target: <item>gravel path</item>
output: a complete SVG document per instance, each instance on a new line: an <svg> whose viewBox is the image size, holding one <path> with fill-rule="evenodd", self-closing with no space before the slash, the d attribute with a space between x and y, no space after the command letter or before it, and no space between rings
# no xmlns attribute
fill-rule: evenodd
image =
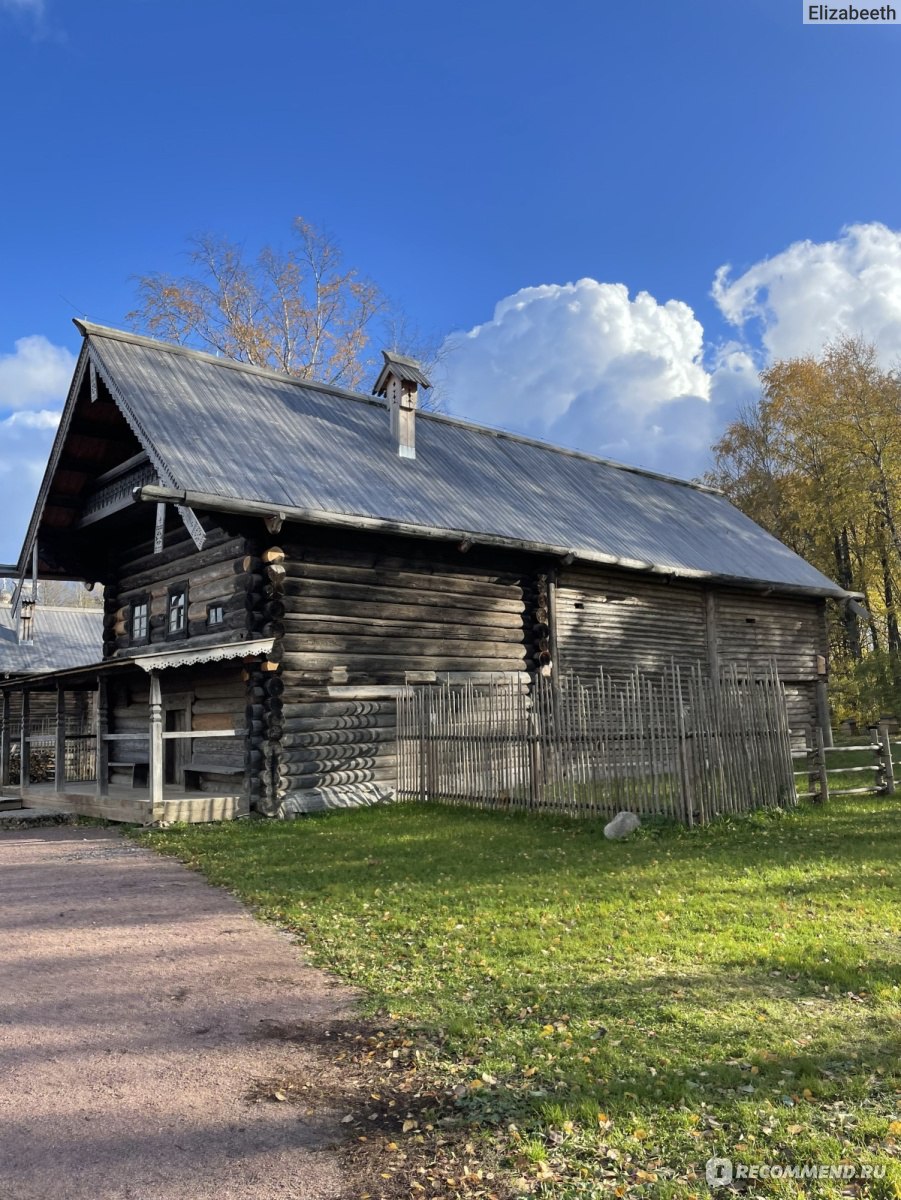
<svg viewBox="0 0 901 1200"><path fill-rule="evenodd" d="M288 937L255 921L236 901L181 865L131 845L113 830L75 827L0 834L0 1200L319 1200L344 1194L335 1146L341 1138L340 1086L326 1060L311 1049L265 1037L265 1023L301 1024L321 1033L350 1012L350 994L307 965ZM247 1098L259 1082L309 1068L309 1106Z"/></svg>

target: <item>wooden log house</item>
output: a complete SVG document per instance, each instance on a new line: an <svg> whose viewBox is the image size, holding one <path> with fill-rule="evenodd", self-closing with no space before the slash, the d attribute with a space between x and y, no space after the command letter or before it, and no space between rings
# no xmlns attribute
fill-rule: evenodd
<svg viewBox="0 0 901 1200"><path fill-rule="evenodd" d="M825 602L849 602L848 594L707 488L417 409L427 381L415 362L388 354L371 396L353 393L78 321L84 343L19 563L20 574L103 584L103 653L94 666L43 681L57 691L89 689L97 696L99 764L96 791L101 810L112 789L144 800L157 817L169 791L183 816L193 800L216 799L210 816L254 807L269 815L371 801L392 793L396 764L394 696L404 684L569 670L658 671L673 661L714 673L732 664L763 668L774 659L788 691L792 726L799 735L827 722Z"/></svg>

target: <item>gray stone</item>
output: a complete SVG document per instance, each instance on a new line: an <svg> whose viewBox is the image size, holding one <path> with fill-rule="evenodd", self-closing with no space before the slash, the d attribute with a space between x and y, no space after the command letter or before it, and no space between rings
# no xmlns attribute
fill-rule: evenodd
<svg viewBox="0 0 901 1200"><path fill-rule="evenodd" d="M604 836L609 840L621 840L631 835L640 825L640 818L635 814L628 811L621 811L604 827Z"/></svg>

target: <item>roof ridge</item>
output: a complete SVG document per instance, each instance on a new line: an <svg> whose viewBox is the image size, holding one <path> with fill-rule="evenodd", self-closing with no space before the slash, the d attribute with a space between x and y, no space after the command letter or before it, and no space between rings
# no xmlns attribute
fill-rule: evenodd
<svg viewBox="0 0 901 1200"><path fill-rule="evenodd" d="M84 337L96 336L147 347L206 362L218 367L236 370L384 408L385 402L375 397L338 386L301 378L284 372L240 362L178 344L73 318L73 322ZM602 465L610 468L715 495L726 495L721 489L695 481L614 460L533 437L448 414L420 410L416 420L424 419L463 427L478 433L531 446Z"/></svg>
<svg viewBox="0 0 901 1200"><path fill-rule="evenodd" d="M110 327L100 325L73 317L73 322L84 337L99 337L142 346L209 363L216 366L264 377L354 400L373 406L386 408L384 401L370 395L336 385L292 375L286 372L242 362L186 346Z"/></svg>

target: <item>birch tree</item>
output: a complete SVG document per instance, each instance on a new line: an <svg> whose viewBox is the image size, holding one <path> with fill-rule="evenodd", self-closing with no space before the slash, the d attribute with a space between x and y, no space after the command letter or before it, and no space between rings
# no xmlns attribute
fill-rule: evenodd
<svg viewBox="0 0 901 1200"><path fill-rule="evenodd" d="M209 351L241 362L282 371L295 376L352 388L359 386L373 370L367 351L374 323L388 311L386 298L375 284L344 264L342 252L332 237L299 216L293 221L291 246L283 251L267 246L251 257L240 244L208 234L188 241L190 271L180 276L153 273L137 277L137 306L128 316L133 327L151 336Z"/></svg>

